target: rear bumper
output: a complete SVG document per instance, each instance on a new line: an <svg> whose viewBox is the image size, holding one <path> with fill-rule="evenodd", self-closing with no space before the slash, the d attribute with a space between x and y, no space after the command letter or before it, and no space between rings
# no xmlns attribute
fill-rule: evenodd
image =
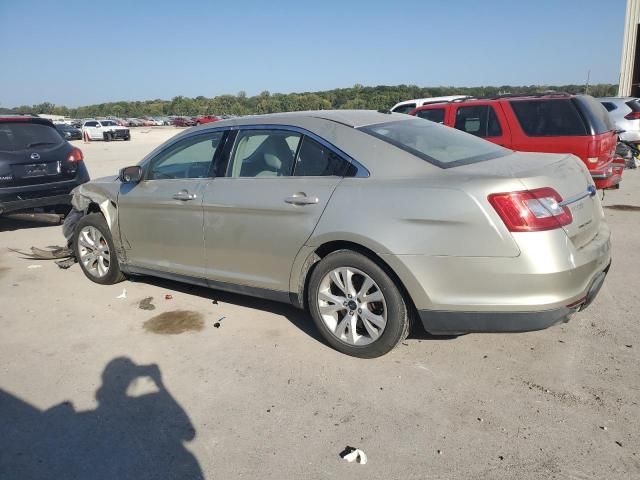
<svg viewBox="0 0 640 480"><path fill-rule="evenodd" d="M72 194L63 194L61 195L56 195L9 202L0 202L0 215L6 213L24 210L29 210L35 208L60 205L70 205Z"/></svg>
<svg viewBox="0 0 640 480"><path fill-rule="evenodd" d="M548 310L519 312L451 311L419 310L419 316L425 330L431 334L442 335L448 335L466 333L512 333L541 330L562 323L566 323L574 313L586 309L595 299L603 284L610 267L610 263L604 270L595 275L591 282L586 294L583 298L566 306Z"/></svg>
<svg viewBox="0 0 640 480"><path fill-rule="evenodd" d="M62 205L69 205L72 197L71 192L75 187L89 181L89 176L86 169L72 181L54 182L47 184L34 185L17 187L0 188L0 214L17 211L49 206Z"/></svg>

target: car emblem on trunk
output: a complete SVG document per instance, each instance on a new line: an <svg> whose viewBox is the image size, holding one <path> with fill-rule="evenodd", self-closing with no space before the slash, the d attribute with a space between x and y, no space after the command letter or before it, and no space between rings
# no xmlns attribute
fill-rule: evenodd
<svg viewBox="0 0 640 480"><path fill-rule="evenodd" d="M34 160L38 160L40 159L40 155L37 153L32 153L30 156L31 159Z"/></svg>

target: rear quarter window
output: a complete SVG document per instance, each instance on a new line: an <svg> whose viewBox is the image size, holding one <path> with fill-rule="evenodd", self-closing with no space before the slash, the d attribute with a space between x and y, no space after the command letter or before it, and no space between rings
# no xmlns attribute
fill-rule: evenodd
<svg viewBox="0 0 640 480"><path fill-rule="evenodd" d="M436 123L444 123L445 110L442 108L438 108L436 109L431 109L421 110L417 111L415 115L420 118L432 121Z"/></svg>
<svg viewBox="0 0 640 480"><path fill-rule="evenodd" d="M589 135L584 121L579 110L571 99L514 100L509 102L522 129L527 136L535 137L558 136L582 136ZM606 110L598 104L604 113L607 114Z"/></svg>
<svg viewBox="0 0 640 480"><path fill-rule="evenodd" d="M591 134L600 134L615 130L614 124L606 108L594 98L588 95L579 95L574 99L583 116L587 123L587 127L590 131Z"/></svg>

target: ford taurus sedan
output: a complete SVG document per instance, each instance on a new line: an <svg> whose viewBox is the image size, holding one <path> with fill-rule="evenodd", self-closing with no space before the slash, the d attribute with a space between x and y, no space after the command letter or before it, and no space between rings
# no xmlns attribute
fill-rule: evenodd
<svg viewBox="0 0 640 480"><path fill-rule="evenodd" d="M573 155L518 153L448 127L404 115L364 111L319 111L247 117L222 121L187 130L164 143L136 165L122 169L119 176L95 180L76 189L72 204L85 214L73 228L75 254L88 279L105 285L123 280L126 275L152 275L288 303L308 310L325 340L340 352L361 357L376 357L388 352L406 337L415 319L431 334L458 334L466 332L515 332L542 329L567 320L570 315L588 306L600 289L610 265L610 234L592 179L583 163Z"/></svg>

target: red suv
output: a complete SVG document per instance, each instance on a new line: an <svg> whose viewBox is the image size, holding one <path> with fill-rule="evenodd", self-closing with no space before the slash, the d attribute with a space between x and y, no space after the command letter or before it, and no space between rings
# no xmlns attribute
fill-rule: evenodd
<svg viewBox="0 0 640 480"><path fill-rule="evenodd" d="M195 121L197 125L219 121L221 119L213 115L203 115L195 118Z"/></svg>
<svg viewBox="0 0 640 480"><path fill-rule="evenodd" d="M533 152L570 153L580 157L591 173L597 188L617 188L622 176L623 164L614 163L615 152L618 136L605 108L590 95L541 94L537 95L508 95L484 99L469 99L429 105L415 108L409 114L447 125L485 139L513 150Z"/></svg>

